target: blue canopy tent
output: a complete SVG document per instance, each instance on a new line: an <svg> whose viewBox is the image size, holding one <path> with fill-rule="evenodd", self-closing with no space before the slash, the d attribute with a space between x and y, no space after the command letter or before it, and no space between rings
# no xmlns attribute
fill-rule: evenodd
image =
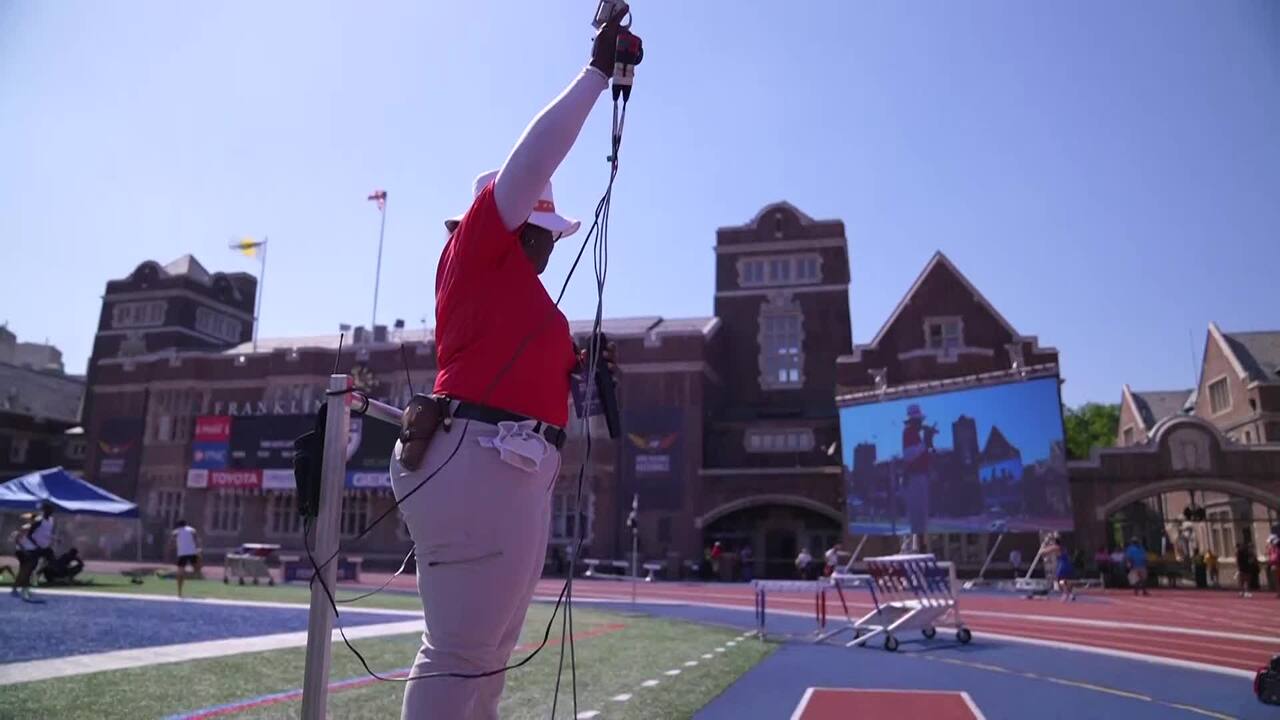
<svg viewBox="0 0 1280 720"><path fill-rule="evenodd" d="M112 517L127 519L140 519L137 505L70 474L60 467L56 467L15 478L0 484L0 510L21 511L37 511L43 502L49 501L60 511L67 514ZM141 542L141 534L139 530L139 553Z"/></svg>

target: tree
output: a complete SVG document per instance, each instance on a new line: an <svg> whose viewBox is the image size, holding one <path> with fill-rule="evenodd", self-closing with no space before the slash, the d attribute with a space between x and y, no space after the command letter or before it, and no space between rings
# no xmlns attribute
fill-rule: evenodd
<svg viewBox="0 0 1280 720"><path fill-rule="evenodd" d="M1087 459L1094 447L1109 447L1114 445L1118 429L1120 409L1118 404L1087 403L1079 407L1065 409L1064 419L1068 457L1072 459Z"/></svg>

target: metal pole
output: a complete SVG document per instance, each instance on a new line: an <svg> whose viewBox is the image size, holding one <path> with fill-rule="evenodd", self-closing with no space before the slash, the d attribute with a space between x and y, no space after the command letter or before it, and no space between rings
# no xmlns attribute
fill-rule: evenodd
<svg viewBox="0 0 1280 720"><path fill-rule="evenodd" d="M141 515L140 513L137 522L138 525L137 530L136 555L136 560L139 564L142 562L142 543L143 525Z"/></svg>
<svg viewBox="0 0 1280 720"><path fill-rule="evenodd" d="M380 269L384 235L387 198L384 192L381 210L381 218L377 259L377 267L375 277L375 287L373 303L373 311L370 329L371 334L376 324L376 318L380 278Z"/></svg>
<svg viewBox="0 0 1280 720"><path fill-rule="evenodd" d="M339 522L346 464L346 451L349 435L351 394L347 392L353 383L348 375L330 375L329 390L340 394L330 396L326 416L319 512L315 522L313 555L321 561L327 559L337 551ZM321 585L314 578L311 584L311 594L301 716L305 720L323 720L326 716L328 683L329 679L333 611ZM328 563L321 571L321 578L332 592L336 579L336 563Z"/></svg>
<svg viewBox="0 0 1280 720"><path fill-rule="evenodd" d="M635 520L632 524L632 564L632 594L631 601L634 609L637 599L637 583L638 569L637 565L638 557L638 493L633 495L632 516Z"/></svg>
<svg viewBox="0 0 1280 720"><path fill-rule="evenodd" d="M998 533L996 540L986 558L977 576L977 580L983 580L986 572L995 555L998 550L1003 538L1004 533Z"/></svg>
<svg viewBox="0 0 1280 720"><path fill-rule="evenodd" d="M258 347L258 339L260 320L261 306L265 281L265 265L268 239L265 235L261 248L260 275L258 281L257 298L255 305L253 336L253 350L256 354Z"/></svg>

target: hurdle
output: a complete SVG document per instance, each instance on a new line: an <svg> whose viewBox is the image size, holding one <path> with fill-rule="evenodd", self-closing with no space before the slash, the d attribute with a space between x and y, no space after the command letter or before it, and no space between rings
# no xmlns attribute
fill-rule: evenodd
<svg viewBox="0 0 1280 720"><path fill-rule="evenodd" d="M752 585L755 592L755 611L756 629L754 634L763 641L769 638L767 630L767 603L769 593L800 593L811 594L814 600L814 609L815 629L810 635L819 635L826 629L826 613L825 580L808 581L804 580L753 580Z"/></svg>
<svg viewBox="0 0 1280 720"><path fill-rule="evenodd" d="M938 623L947 621L956 628L956 639L964 645L971 641L973 633L963 624L955 591L955 569L952 563L939 563L932 554L899 554L866 559L866 584L873 600L874 609L853 622L846 612L848 624L820 636L821 643L847 631L854 635L845 647L863 646L874 637L884 635L884 648L892 653L899 647L899 634L918 629L926 640L935 638Z"/></svg>

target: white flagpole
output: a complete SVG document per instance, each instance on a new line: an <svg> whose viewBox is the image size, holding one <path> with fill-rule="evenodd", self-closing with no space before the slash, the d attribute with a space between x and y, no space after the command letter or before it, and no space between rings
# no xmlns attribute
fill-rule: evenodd
<svg viewBox="0 0 1280 720"><path fill-rule="evenodd" d="M383 190L380 206L381 219L377 257L377 264L375 276L375 286L373 302L373 310L371 323L369 331L372 334L376 325L376 318L380 278L381 259L385 226L385 222L387 199L387 193Z"/></svg>
<svg viewBox="0 0 1280 720"><path fill-rule="evenodd" d="M265 269L268 239L265 235L261 245L260 274L258 281L257 298L255 305L253 336L253 352L257 353L258 347L258 339L261 311L261 306L265 281Z"/></svg>

